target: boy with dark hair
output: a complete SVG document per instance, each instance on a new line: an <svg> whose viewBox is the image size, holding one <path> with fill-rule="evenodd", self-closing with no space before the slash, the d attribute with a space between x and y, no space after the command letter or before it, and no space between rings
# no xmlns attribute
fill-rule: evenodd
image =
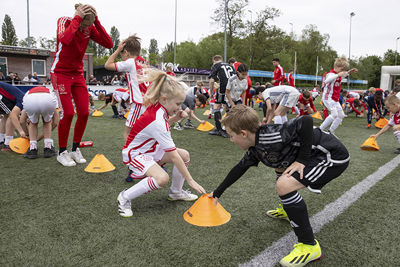
<svg viewBox="0 0 400 267"><path fill-rule="evenodd" d="M373 110L374 112L375 110L375 117L377 121L382 117L383 117L387 114L387 110L386 110L383 98L383 92L378 90L376 90L374 94L369 96L368 97L366 104L368 108L367 118L368 122L367 128L371 128Z"/></svg>
<svg viewBox="0 0 400 267"><path fill-rule="evenodd" d="M306 204L297 190L306 187L314 193L321 193L321 189L333 179L341 175L348 165L350 157L346 148L335 136L324 132L317 128L313 129L313 119L309 116L302 116L281 125L259 125L259 118L257 113L252 109L243 105L237 105L230 110L226 117L222 120L230 137L232 142L247 152L237 165L233 167L224 180L209 196L214 198L215 205L223 192L243 175L252 166L256 166L261 162L267 166L275 169L277 175L276 188L282 203L281 208L266 212L269 217L285 219L289 221L299 241L295 246L294 250L279 262L284 266L302 266L321 257L321 249L317 240L315 240L309 219Z"/></svg>
<svg viewBox="0 0 400 267"><path fill-rule="evenodd" d="M272 81L271 83L275 86L278 86L283 85L283 82L285 78L285 75L283 67L280 65L280 61L279 58L274 58L272 61L274 67L275 67L273 80Z"/></svg>
<svg viewBox="0 0 400 267"><path fill-rule="evenodd" d="M214 117L216 128L216 130L210 132L208 134L221 136L227 138L229 137L226 132L222 128L220 121L222 117L220 109L222 104L226 108L225 96L228 79L232 77L235 73L234 68L230 65L226 63L222 62L222 56L216 54L213 58L213 65L211 68L211 72L209 76L210 79L209 84L209 88L214 88L214 83L216 78L218 78L220 84L218 89L216 93L214 108Z"/></svg>
<svg viewBox="0 0 400 267"><path fill-rule="evenodd" d="M308 90L303 90L302 94L300 94L298 101L300 116L305 115L310 115L314 112L317 112L316 108L315 108L311 94Z"/></svg>

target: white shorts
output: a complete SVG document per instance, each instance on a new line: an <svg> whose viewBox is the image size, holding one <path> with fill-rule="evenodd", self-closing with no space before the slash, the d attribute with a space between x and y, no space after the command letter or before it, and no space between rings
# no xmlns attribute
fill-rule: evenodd
<svg viewBox="0 0 400 267"><path fill-rule="evenodd" d="M144 112L146 108L141 104L132 103L131 106L128 117L125 123L125 126L132 128L133 125L136 121Z"/></svg>
<svg viewBox="0 0 400 267"><path fill-rule="evenodd" d="M129 168L132 172L131 177L135 179L141 179L145 177L148 169L155 164L156 164L164 157L165 151L157 146L156 151L152 153L152 155L145 154L133 155L131 154L137 154L131 149L127 148L122 150L123 161Z"/></svg>
<svg viewBox="0 0 400 267"><path fill-rule="evenodd" d="M29 119L32 123L38 123L40 115L43 117L44 122L50 122L57 107L57 100L55 96L50 93L33 93L29 94L25 94L23 98L23 107L28 115Z"/></svg>
<svg viewBox="0 0 400 267"><path fill-rule="evenodd" d="M324 99L322 100L324 105L328 110L334 117L344 117L345 114L344 113L342 107L339 102L337 102L331 99Z"/></svg>
<svg viewBox="0 0 400 267"><path fill-rule="evenodd" d="M292 90L288 92L285 92L279 104L280 105L290 108L294 107L297 104L300 93L296 90Z"/></svg>
<svg viewBox="0 0 400 267"><path fill-rule="evenodd" d="M113 93L113 95L114 99L118 102L121 102L122 100L122 99L121 95L117 94L118 93Z"/></svg>

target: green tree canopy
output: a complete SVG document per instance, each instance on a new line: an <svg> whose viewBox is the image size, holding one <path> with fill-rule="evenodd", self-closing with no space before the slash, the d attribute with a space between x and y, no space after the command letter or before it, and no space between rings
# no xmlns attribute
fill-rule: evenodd
<svg viewBox="0 0 400 267"><path fill-rule="evenodd" d="M18 40L14 26L10 16L6 14L2 25L2 44L5 45L17 46L18 44Z"/></svg>

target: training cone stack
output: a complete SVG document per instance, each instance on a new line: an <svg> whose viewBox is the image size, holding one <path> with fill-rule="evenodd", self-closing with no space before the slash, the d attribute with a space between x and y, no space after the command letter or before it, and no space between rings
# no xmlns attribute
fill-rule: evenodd
<svg viewBox="0 0 400 267"><path fill-rule="evenodd" d="M127 119L129 115L129 112L127 112L124 114L124 118Z"/></svg>
<svg viewBox="0 0 400 267"><path fill-rule="evenodd" d="M100 110L96 110L92 113L92 117L99 117L103 116L103 112L99 111Z"/></svg>
<svg viewBox="0 0 400 267"><path fill-rule="evenodd" d="M200 124L197 128L197 130L202 131L209 131L213 129L214 127L215 126L210 123L206 121L205 122Z"/></svg>
<svg viewBox="0 0 400 267"><path fill-rule="evenodd" d="M377 143L375 138L374 137L370 137L361 145L361 149L365 150L374 151L379 151L380 149Z"/></svg>
<svg viewBox="0 0 400 267"><path fill-rule="evenodd" d="M226 223L230 220L231 216L220 204L214 205L213 198L209 198L207 194L200 197L183 215L185 221L193 225L199 226L208 227L218 226Z"/></svg>
<svg viewBox="0 0 400 267"><path fill-rule="evenodd" d="M203 115L208 116L210 114L210 110L206 110L203 114Z"/></svg>
<svg viewBox="0 0 400 267"><path fill-rule="evenodd" d="M323 120L323 119L320 112L318 111L316 112L311 116L316 119Z"/></svg>
<svg viewBox="0 0 400 267"><path fill-rule="evenodd" d="M102 154L97 154L88 165L85 169L86 172L95 173L100 173L107 172L111 171L115 169L115 166Z"/></svg>
<svg viewBox="0 0 400 267"><path fill-rule="evenodd" d="M12 139L9 144L11 150L19 154L25 154L27 151L30 145L30 142L28 138L20 137L18 138Z"/></svg>
<svg viewBox="0 0 400 267"><path fill-rule="evenodd" d="M384 118L380 118L375 124L375 127L378 128L382 129L388 122L388 120Z"/></svg>

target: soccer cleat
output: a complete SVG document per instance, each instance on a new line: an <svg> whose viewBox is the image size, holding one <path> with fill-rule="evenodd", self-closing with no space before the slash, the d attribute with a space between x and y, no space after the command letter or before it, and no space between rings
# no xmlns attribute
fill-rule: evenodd
<svg viewBox="0 0 400 267"><path fill-rule="evenodd" d="M183 129L180 123L176 123L174 127L172 127L176 130L180 130L179 131L183 130Z"/></svg>
<svg viewBox="0 0 400 267"><path fill-rule="evenodd" d="M127 183L128 182L132 182L133 181L133 177L132 179L131 174L133 173L130 169L128 175L129 176L125 179Z"/></svg>
<svg viewBox="0 0 400 267"><path fill-rule="evenodd" d="M400 148L398 148L393 152L396 154L400 154Z"/></svg>
<svg viewBox="0 0 400 267"><path fill-rule="evenodd" d="M210 113L208 116L208 119L211 119L212 117L212 115Z"/></svg>
<svg viewBox="0 0 400 267"><path fill-rule="evenodd" d="M315 240L316 244L314 245L309 245L301 243L298 243L294 245L294 249L286 256L280 261L281 266L295 267L300 267L305 265L310 262L320 259L322 254L320 246L317 240Z"/></svg>
<svg viewBox="0 0 400 267"><path fill-rule="evenodd" d="M83 157L81 153L79 148L77 148L76 151L72 151L69 153L71 158L77 163L82 163L80 164L86 163L86 161Z"/></svg>
<svg viewBox="0 0 400 267"><path fill-rule="evenodd" d="M220 137L221 136L225 138L230 138L229 134L226 134L228 133L224 130L223 129L220 133Z"/></svg>
<svg viewBox="0 0 400 267"><path fill-rule="evenodd" d="M188 120L188 122L187 120L183 127L187 129L192 129L196 127L191 123L192 122Z"/></svg>
<svg viewBox="0 0 400 267"><path fill-rule="evenodd" d="M73 160L68 152L66 150L57 156L57 161L63 165L64 166L68 167L75 166L76 164L74 160Z"/></svg>
<svg viewBox="0 0 400 267"><path fill-rule="evenodd" d="M275 210L271 210L267 211L267 216L271 217L272 218L279 219L283 219L289 221L289 219L286 212L285 211L282 205L283 204L279 204L280 207L276 208Z"/></svg>
<svg viewBox="0 0 400 267"><path fill-rule="evenodd" d="M199 198L198 197L198 196L193 194L188 190L181 190L181 192L177 193L172 193L170 189L168 195L168 200L173 201L179 200L188 201L193 201Z"/></svg>
<svg viewBox="0 0 400 267"><path fill-rule="evenodd" d="M119 115L115 115L115 114L111 117L114 118L119 118Z"/></svg>
<svg viewBox="0 0 400 267"><path fill-rule="evenodd" d="M219 130L216 130L208 132L208 134L213 135L217 135L217 136L221 135L220 131Z"/></svg>
<svg viewBox="0 0 400 267"><path fill-rule="evenodd" d="M371 124L368 124L366 128L369 128L367 129L371 128Z"/></svg>
<svg viewBox="0 0 400 267"><path fill-rule="evenodd" d="M30 147L24 155L25 158L34 159L38 158L38 150L36 149L30 149Z"/></svg>
<svg viewBox="0 0 400 267"><path fill-rule="evenodd" d="M127 190L125 189L118 195L117 199L118 203L118 208L120 216L125 217L131 217L133 214L131 208L131 201L124 198L123 195L123 193Z"/></svg>
<svg viewBox="0 0 400 267"><path fill-rule="evenodd" d="M51 148L46 148L45 146L44 151L44 156L45 158L49 158L54 156L58 153L55 150L54 146L49 147Z"/></svg>
<svg viewBox="0 0 400 267"><path fill-rule="evenodd" d="M8 146L10 145L6 145L4 143L1 149L1 151L11 151L10 147Z"/></svg>

